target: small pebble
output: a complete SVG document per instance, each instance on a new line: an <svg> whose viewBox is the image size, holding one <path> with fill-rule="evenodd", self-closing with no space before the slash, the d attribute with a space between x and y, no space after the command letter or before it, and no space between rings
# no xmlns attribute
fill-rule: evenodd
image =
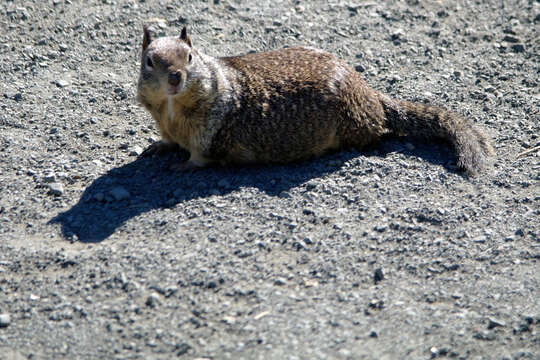
<svg viewBox="0 0 540 360"><path fill-rule="evenodd" d="M118 186L110 190L109 194L117 201L119 201L127 199L130 197L130 193L123 187L122 186Z"/></svg>
<svg viewBox="0 0 540 360"><path fill-rule="evenodd" d="M480 235L476 237L473 240L473 242L478 243L485 243L487 239L488 238L484 235Z"/></svg>
<svg viewBox="0 0 540 360"><path fill-rule="evenodd" d="M49 184L49 193L53 195L58 196L62 195L64 192L64 188L62 184L57 182L54 182Z"/></svg>
<svg viewBox="0 0 540 360"><path fill-rule="evenodd" d="M390 76L392 77L388 80L391 84L402 81L402 79L399 75L395 74L397 75Z"/></svg>
<svg viewBox="0 0 540 360"><path fill-rule="evenodd" d="M158 305L160 304L159 294L153 293L149 295L145 303L148 306L154 308Z"/></svg>
<svg viewBox="0 0 540 360"><path fill-rule="evenodd" d="M473 334L473 338L480 340L488 341L492 341L496 339L496 335L491 332L486 330L484 331L478 331Z"/></svg>
<svg viewBox="0 0 540 360"><path fill-rule="evenodd" d="M11 319L10 314L4 313L5 314L0 314L0 328L2 327L6 327L10 325L11 321Z"/></svg>
<svg viewBox="0 0 540 360"><path fill-rule="evenodd" d="M130 149L129 154L131 156L139 156L142 152L143 151L141 147L137 146L134 146Z"/></svg>
<svg viewBox="0 0 540 360"><path fill-rule="evenodd" d="M384 276L383 272L381 268L377 268L374 273L374 283L377 284L381 281L384 280Z"/></svg>
<svg viewBox="0 0 540 360"><path fill-rule="evenodd" d="M116 94L123 100L127 98L127 94L123 88L118 87L114 89L114 93Z"/></svg>
<svg viewBox="0 0 540 360"><path fill-rule="evenodd" d="M42 179L43 182L46 183L52 183L56 182L56 175L53 173L49 173L45 175L44 175Z"/></svg>
<svg viewBox="0 0 540 360"><path fill-rule="evenodd" d="M401 38L402 38L404 33L402 29L396 29L391 35L391 39L393 40L397 40Z"/></svg>
<svg viewBox="0 0 540 360"><path fill-rule="evenodd" d="M366 69L363 65L359 64L355 66L355 70L358 72L361 72L362 73L366 71Z"/></svg>
<svg viewBox="0 0 540 360"><path fill-rule="evenodd" d="M488 318L488 324L487 328L490 329L492 329L496 327L503 327L507 325L502 321L498 319L494 318Z"/></svg>
<svg viewBox="0 0 540 360"><path fill-rule="evenodd" d="M525 45L520 43L512 45L512 50L516 53L520 53L525 51Z"/></svg>
<svg viewBox="0 0 540 360"><path fill-rule="evenodd" d="M507 35L503 38L503 42L504 41L511 43L519 43L521 42L520 38L517 37L512 35Z"/></svg>
<svg viewBox="0 0 540 360"><path fill-rule="evenodd" d="M281 191L279 195L280 198L291 198L291 195L286 191Z"/></svg>
<svg viewBox="0 0 540 360"><path fill-rule="evenodd" d="M175 350L178 357L185 355L191 348L192 347L188 344L186 343L183 343L175 345Z"/></svg>
<svg viewBox="0 0 540 360"><path fill-rule="evenodd" d="M65 80L61 79L59 81L58 79L55 83L58 87L63 88L69 85L69 82Z"/></svg>

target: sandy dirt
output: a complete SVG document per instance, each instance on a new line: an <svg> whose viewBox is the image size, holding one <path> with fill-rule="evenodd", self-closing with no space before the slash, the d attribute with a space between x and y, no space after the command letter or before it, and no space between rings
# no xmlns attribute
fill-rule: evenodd
<svg viewBox="0 0 540 360"><path fill-rule="evenodd" d="M0 10L0 359L435 359L540 359L540 40L540 2L531 0L387 1L200 0L196 1L60 0L4 0ZM151 22L157 35L177 35L187 24L195 45L209 55L222 56L300 45L319 47L347 61L375 88L397 98L436 104L461 113L488 131L498 154L489 170L470 180L456 171L453 153L443 144L420 143L409 139L390 139L368 152L351 150L288 166L217 167L182 174L169 169L183 154L138 159L140 152L160 138L151 118L135 101L143 22Z"/></svg>

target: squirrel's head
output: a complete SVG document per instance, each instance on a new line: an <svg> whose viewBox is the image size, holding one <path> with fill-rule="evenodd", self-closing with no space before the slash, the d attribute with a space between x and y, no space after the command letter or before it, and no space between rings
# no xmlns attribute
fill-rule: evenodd
<svg viewBox="0 0 540 360"><path fill-rule="evenodd" d="M195 61L196 53L193 48L191 40L187 33L186 27L183 28L179 36L165 37L153 39L147 27L143 26L143 38L140 73L138 91L138 98L143 104L148 105L152 103L158 103L169 96L181 95L189 86L191 78L189 75L190 68Z"/></svg>

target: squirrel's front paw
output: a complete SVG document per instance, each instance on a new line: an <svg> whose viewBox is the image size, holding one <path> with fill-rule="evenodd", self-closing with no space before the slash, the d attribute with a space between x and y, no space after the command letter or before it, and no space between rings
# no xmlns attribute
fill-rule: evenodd
<svg viewBox="0 0 540 360"><path fill-rule="evenodd" d="M165 142L161 140L153 143L144 150L140 155L140 157L149 157L155 155L163 155L170 152L177 151L180 149L179 145L175 143Z"/></svg>
<svg viewBox="0 0 540 360"><path fill-rule="evenodd" d="M196 152L191 153L188 161L177 163L175 163L168 168L174 171L183 171L181 172L193 171L204 167L211 163L212 161L200 155Z"/></svg>

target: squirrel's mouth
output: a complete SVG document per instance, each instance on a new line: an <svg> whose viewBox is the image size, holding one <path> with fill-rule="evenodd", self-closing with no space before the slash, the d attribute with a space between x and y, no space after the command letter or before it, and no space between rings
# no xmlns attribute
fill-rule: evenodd
<svg viewBox="0 0 540 360"><path fill-rule="evenodd" d="M175 86L171 85L168 85L167 91L168 95L175 95L179 93L179 85Z"/></svg>

